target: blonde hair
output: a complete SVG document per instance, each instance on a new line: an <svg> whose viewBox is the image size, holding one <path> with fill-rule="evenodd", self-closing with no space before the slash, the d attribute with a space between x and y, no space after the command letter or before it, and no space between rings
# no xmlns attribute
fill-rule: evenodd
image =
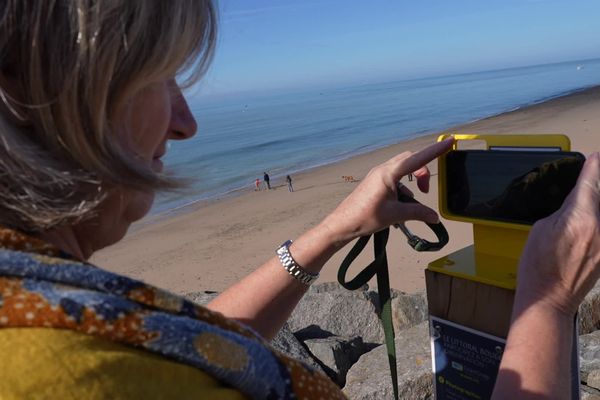
<svg viewBox="0 0 600 400"><path fill-rule="evenodd" d="M116 110L124 106L135 93L153 81L185 72L184 86L190 85L204 74L212 58L216 39L216 10L211 0L5 0L0 6L0 97L4 105L0 110L0 224L32 232L44 230L66 223L72 223L89 215L102 199L104 187L123 186L139 190L152 190L178 187L178 181L156 174L129 154L111 125Z"/></svg>

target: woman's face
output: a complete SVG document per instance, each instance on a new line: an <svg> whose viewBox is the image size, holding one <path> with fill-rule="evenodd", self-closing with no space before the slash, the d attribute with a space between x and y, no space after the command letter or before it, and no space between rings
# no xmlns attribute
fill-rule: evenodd
<svg viewBox="0 0 600 400"><path fill-rule="evenodd" d="M151 84L137 93L122 112L117 112L116 119L117 127L121 126L130 135L129 140L134 153L140 160L148 165L156 172L162 172L163 168L161 157L166 153L168 140L181 140L190 138L195 134L197 127L196 122L180 89L174 79Z"/></svg>
<svg viewBox="0 0 600 400"><path fill-rule="evenodd" d="M196 122L180 89L174 79L153 83L137 93L122 110L117 111L114 120L115 129L126 136L127 147L131 150L132 156L144 163L160 174L164 168L162 158L167 150L167 141L188 139L195 134L197 127ZM97 243L90 243L91 249L96 250L119 241L125 234L130 224L146 215L153 203L154 193L123 189L113 190L98 209L97 218L83 224L81 234ZM94 227L90 233L90 222Z"/></svg>

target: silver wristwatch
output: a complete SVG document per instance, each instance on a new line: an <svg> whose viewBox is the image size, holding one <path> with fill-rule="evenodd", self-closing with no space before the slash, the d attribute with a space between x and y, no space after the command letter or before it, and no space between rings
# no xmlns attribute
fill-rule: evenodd
<svg viewBox="0 0 600 400"><path fill-rule="evenodd" d="M289 247L292 243L292 240L287 240L275 251L282 265L287 272L293 277L308 286L310 286L319 276L318 272L317 274L310 273L301 268L296 262L291 255L289 251Z"/></svg>

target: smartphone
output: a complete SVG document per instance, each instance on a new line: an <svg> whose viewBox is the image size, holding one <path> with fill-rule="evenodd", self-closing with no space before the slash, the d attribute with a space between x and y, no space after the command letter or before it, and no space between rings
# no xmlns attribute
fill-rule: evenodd
<svg viewBox="0 0 600 400"><path fill-rule="evenodd" d="M446 198L448 211L457 216L530 225L558 210L567 196L573 188L586 158L581 153L545 150L457 150L447 153L445 157L446 169Z"/></svg>

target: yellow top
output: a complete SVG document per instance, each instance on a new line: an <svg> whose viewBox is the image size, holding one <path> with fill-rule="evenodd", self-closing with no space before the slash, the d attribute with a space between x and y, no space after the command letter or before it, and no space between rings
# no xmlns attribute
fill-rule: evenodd
<svg viewBox="0 0 600 400"><path fill-rule="evenodd" d="M238 391L225 387L216 380L200 370L130 346L69 330L42 328L0 328L0 400L21 399L91 399L193 399L239 400L247 398Z"/></svg>
<svg viewBox="0 0 600 400"><path fill-rule="evenodd" d="M344 399L343 393L326 375L272 349L267 342L250 328L179 296L130 278L112 273L76 260L48 244L17 231L0 227L0 399L152 399L159 398L241 399L245 396L256 398L311 398Z"/></svg>

